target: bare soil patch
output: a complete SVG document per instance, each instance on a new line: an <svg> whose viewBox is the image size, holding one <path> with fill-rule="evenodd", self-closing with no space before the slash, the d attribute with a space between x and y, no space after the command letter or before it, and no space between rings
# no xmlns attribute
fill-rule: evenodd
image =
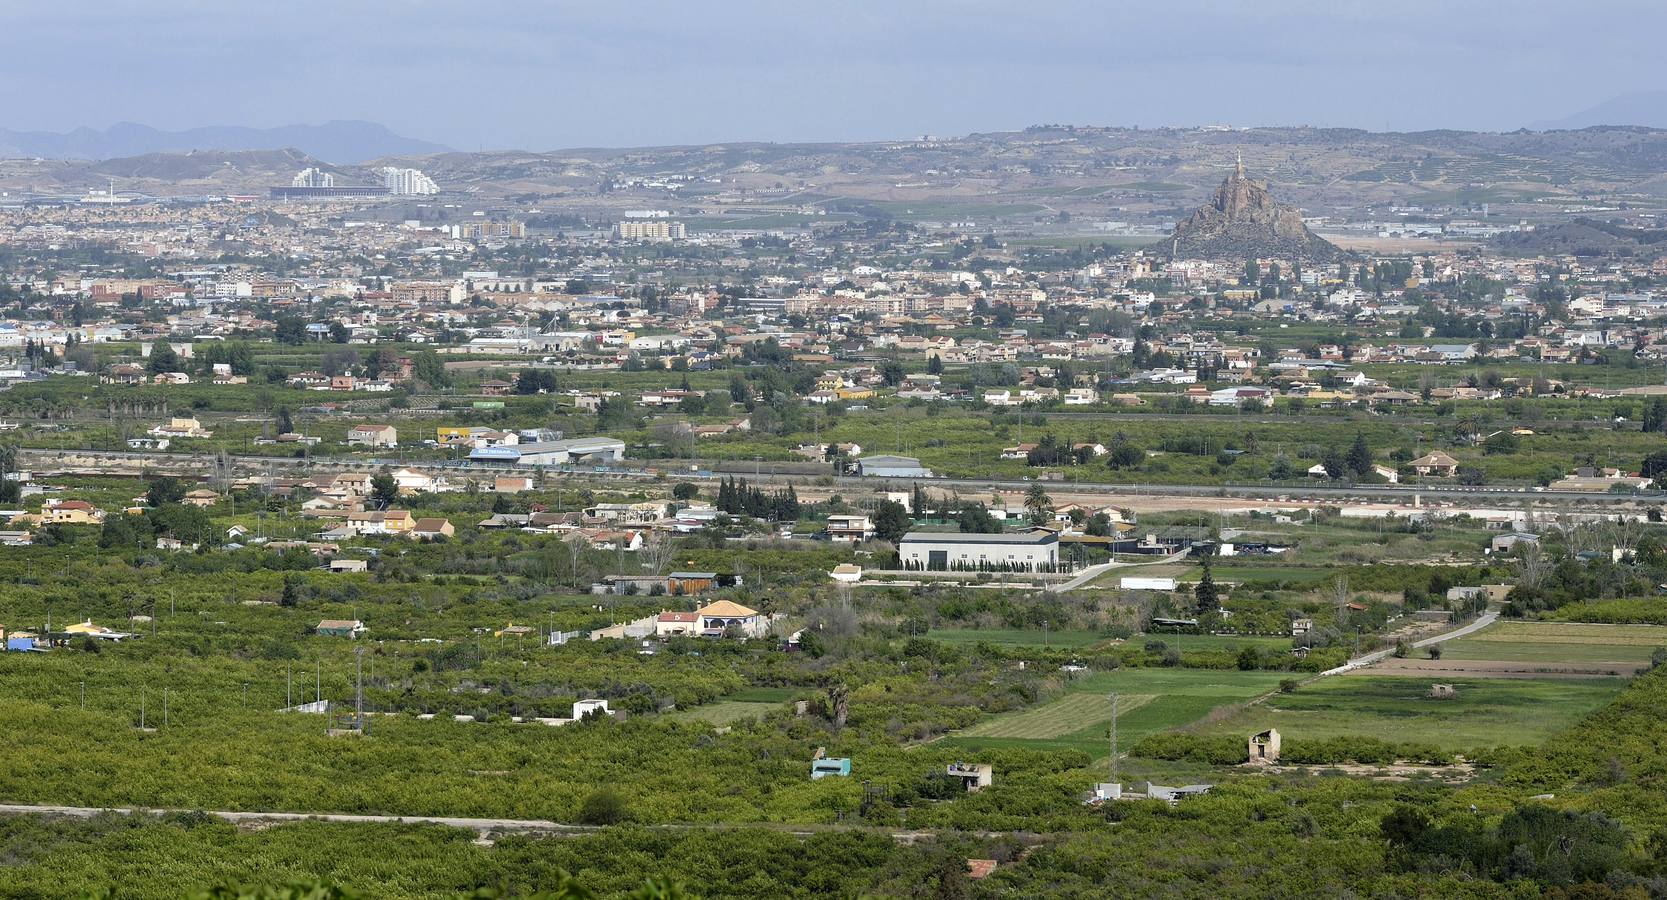
<svg viewBox="0 0 1667 900"><path fill-rule="evenodd" d="M1359 669L1347 674L1360 674L1426 676L1436 679L1444 678L1567 679L1629 677L1645 667L1635 662L1592 662L1543 664L1517 661L1396 658L1390 657L1373 666Z"/></svg>

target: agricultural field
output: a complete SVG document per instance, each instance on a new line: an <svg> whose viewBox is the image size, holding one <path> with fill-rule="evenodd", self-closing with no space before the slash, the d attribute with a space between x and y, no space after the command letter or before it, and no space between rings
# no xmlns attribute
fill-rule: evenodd
<svg viewBox="0 0 1667 900"><path fill-rule="evenodd" d="M1487 629L1442 645L1442 662L1471 661L1522 663L1546 668L1610 666L1630 669L1647 665L1656 649L1667 647L1667 627L1643 625L1615 625L1502 621Z"/></svg>
<svg viewBox="0 0 1667 900"><path fill-rule="evenodd" d="M1554 611L1548 618L1559 622L1641 625L1667 625L1667 604L1658 599L1628 598L1617 598L1604 600L1587 600L1566 605Z"/></svg>
<svg viewBox="0 0 1667 900"><path fill-rule="evenodd" d="M782 704L774 703L723 700L678 711L666 715L669 719L680 722L703 722L718 726L728 726L740 721L757 719L768 713L782 708Z"/></svg>
<svg viewBox="0 0 1667 900"><path fill-rule="evenodd" d="M813 695L814 691L803 689L764 687L748 687L711 702L671 712L664 717L677 722L704 722L717 726L727 726L741 721L758 719L769 713L785 709L790 701Z"/></svg>
<svg viewBox="0 0 1667 900"><path fill-rule="evenodd" d="M1201 729L1205 734L1246 735L1273 727L1287 740L1366 736L1397 743L1423 743L1456 752L1498 746L1530 746L1573 724L1610 701L1627 683L1622 679L1474 679L1453 681L1454 695L1438 700L1429 696L1432 679L1365 674L1324 678L1242 710Z"/></svg>
<svg viewBox="0 0 1667 900"><path fill-rule="evenodd" d="M940 743L972 750L989 748L1034 749L1076 749L1101 759L1109 753L1108 733L1111 714L1108 694L1118 693L1119 744L1131 743L1146 735L1191 724L1220 707L1243 703L1276 688L1282 677L1277 673L1161 668L1129 669L1091 674L1071 682L1059 698L1027 710L997 715L953 734Z"/></svg>

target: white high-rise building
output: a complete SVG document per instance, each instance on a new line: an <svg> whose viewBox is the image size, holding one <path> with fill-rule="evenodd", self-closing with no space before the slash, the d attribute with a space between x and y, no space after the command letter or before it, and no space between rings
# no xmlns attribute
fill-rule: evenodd
<svg viewBox="0 0 1667 900"><path fill-rule="evenodd" d="M292 179L292 187L317 187L328 188L334 186L334 174L313 167L309 167L303 170Z"/></svg>
<svg viewBox="0 0 1667 900"><path fill-rule="evenodd" d="M673 241L681 241L687 239L687 231L684 223L659 220L650 220L637 219L617 222L613 228L613 238L621 240L658 242Z"/></svg>
<svg viewBox="0 0 1667 900"><path fill-rule="evenodd" d="M439 188L434 181L419 170L411 168L383 167L380 171L389 193L395 195L431 195L439 193Z"/></svg>

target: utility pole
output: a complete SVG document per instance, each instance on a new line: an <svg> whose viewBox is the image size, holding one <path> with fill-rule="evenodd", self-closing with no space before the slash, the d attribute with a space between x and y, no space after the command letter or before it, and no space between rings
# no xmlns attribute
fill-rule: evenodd
<svg viewBox="0 0 1667 900"><path fill-rule="evenodd" d="M363 647L356 648L357 679L355 705L356 713L356 727L362 736L365 731L364 709L363 702Z"/></svg>
<svg viewBox="0 0 1667 900"><path fill-rule="evenodd" d="M293 707L292 682L292 662L286 662L286 708Z"/></svg>
<svg viewBox="0 0 1667 900"><path fill-rule="evenodd" d="M80 681L80 707L83 711L85 708L85 681Z"/></svg>
<svg viewBox="0 0 1667 900"><path fill-rule="evenodd" d="M1111 717L1110 732L1110 778L1112 783L1117 783L1118 779L1118 695L1115 691L1110 696Z"/></svg>

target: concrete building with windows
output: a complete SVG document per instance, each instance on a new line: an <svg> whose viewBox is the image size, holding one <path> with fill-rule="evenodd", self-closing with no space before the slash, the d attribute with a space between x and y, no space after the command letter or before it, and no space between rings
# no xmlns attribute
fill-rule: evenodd
<svg viewBox="0 0 1667 900"><path fill-rule="evenodd" d="M904 569L935 571L1050 571L1058 566L1058 533L1044 530L1023 533L979 534L952 532L910 532L903 537L899 547L899 556Z"/></svg>
<svg viewBox="0 0 1667 900"><path fill-rule="evenodd" d="M760 637L768 631L769 619L757 611L729 600L720 600L696 610L698 622L698 634L710 637L722 637L732 629L744 637Z"/></svg>
<svg viewBox="0 0 1667 900"><path fill-rule="evenodd" d="M433 180L421 171L413 168L383 167L380 171L385 189L392 195L403 196L433 195L439 193L439 188Z"/></svg>
<svg viewBox="0 0 1667 900"><path fill-rule="evenodd" d="M682 241L688 237L684 223L659 220L628 220L619 222L613 228L613 238L620 240L659 242Z"/></svg>
<svg viewBox="0 0 1667 900"><path fill-rule="evenodd" d="M346 443L350 446L365 446L374 448L383 447L393 447L397 445L397 430L392 425L362 424L353 427L347 432Z"/></svg>
<svg viewBox="0 0 1667 900"><path fill-rule="evenodd" d="M869 539L875 534L875 528L870 517L865 514L835 514L828 517L825 529L829 539L834 542L847 543L854 543Z"/></svg>
<svg viewBox="0 0 1667 900"><path fill-rule="evenodd" d="M315 167L309 167L304 169L292 179L291 187L300 188L335 188L334 174Z"/></svg>

